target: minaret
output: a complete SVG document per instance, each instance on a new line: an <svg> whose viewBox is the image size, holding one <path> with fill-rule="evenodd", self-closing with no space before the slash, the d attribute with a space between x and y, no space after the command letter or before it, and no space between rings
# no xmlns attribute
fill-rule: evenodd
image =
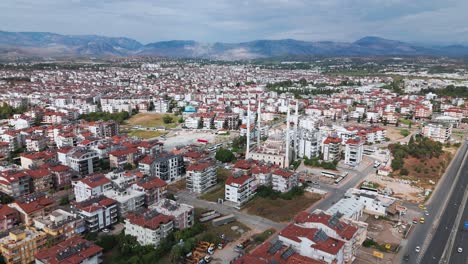
<svg viewBox="0 0 468 264"><path fill-rule="evenodd" d="M258 95L258 102L257 119L257 147L261 146L260 145L261 137L261 106L260 95Z"/></svg>
<svg viewBox="0 0 468 264"><path fill-rule="evenodd" d="M247 142L246 153L245 158L247 159L249 158L250 146L250 98L248 98L247 115L247 133L246 138L247 136Z"/></svg>
<svg viewBox="0 0 468 264"><path fill-rule="evenodd" d="M286 134L285 132L286 138L286 149L285 162L284 166L285 168L289 168L289 158L290 140L289 132L290 126L290 114L289 101L288 99L286 103L287 105L287 112L286 125L287 123L286 130Z"/></svg>
<svg viewBox="0 0 468 264"><path fill-rule="evenodd" d="M294 134L295 138L294 143L294 156L296 160L298 157L298 138L299 140L298 133L298 124L299 120L298 109L298 100L296 100L295 112L296 120L294 126Z"/></svg>

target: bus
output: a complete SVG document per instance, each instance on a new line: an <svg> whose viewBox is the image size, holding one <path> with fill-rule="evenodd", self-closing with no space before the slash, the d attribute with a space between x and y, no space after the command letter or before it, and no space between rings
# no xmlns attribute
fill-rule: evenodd
<svg viewBox="0 0 468 264"><path fill-rule="evenodd" d="M344 178L344 176L342 176L338 177L335 181L335 184L339 184Z"/></svg>
<svg viewBox="0 0 468 264"><path fill-rule="evenodd" d="M323 176L331 178L336 178L337 176L337 174L332 172L326 171L322 171L321 174Z"/></svg>

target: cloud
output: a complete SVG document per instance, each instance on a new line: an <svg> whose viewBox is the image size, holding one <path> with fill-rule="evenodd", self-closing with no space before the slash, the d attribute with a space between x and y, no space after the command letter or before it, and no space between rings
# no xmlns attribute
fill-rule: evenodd
<svg viewBox="0 0 468 264"><path fill-rule="evenodd" d="M200 0L71 0L1 0L0 5L2 12L0 19L1 30L16 31L46 31L64 34L98 34L112 36L127 36L146 43L154 41L177 39L191 39L204 42L235 42L262 39L294 38L305 40L321 40L352 41L367 35L372 35L416 42L445 43L468 43L465 14L468 9L468 1L464 0L285 0L245 0L241 1L223 0L212 1Z"/></svg>

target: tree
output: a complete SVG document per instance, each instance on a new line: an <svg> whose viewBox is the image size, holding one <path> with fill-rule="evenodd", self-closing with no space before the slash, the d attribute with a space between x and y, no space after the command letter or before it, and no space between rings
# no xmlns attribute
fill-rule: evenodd
<svg viewBox="0 0 468 264"><path fill-rule="evenodd" d="M357 120L358 123L361 123L361 116L359 116Z"/></svg>
<svg viewBox="0 0 468 264"><path fill-rule="evenodd" d="M163 120L164 124L168 124L173 123L173 119L172 116L168 115L164 115L163 118Z"/></svg>
<svg viewBox="0 0 468 264"><path fill-rule="evenodd" d="M200 129L204 128L203 127L203 121L204 123L203 117L199 119L197 128Z"/></svg>
<svg viewBox="0 0 468 264"><path fill-rule="evenodd" d="M388 122L386 118L385 117L382 121L382 123L385 127L388 123Z"/></svg>
<svg viewBox="0 0 468 264"><path fill-rule="evenodd" d="M59 204L62 206L67 205L70 203L68 195L67 196L63 196L60 200Z"/></svg>
<svg viewBox="0 0 468 264"><path fill-rule="evenodd" d="M178 121L178 123L184 123L184 120L182 116L181 116Z"/></svg>
<svg viewBox="0 0 468 264"><path fill-rule="evenodd" d="M235 157L232 151L229 150L224 148L221 148L217 150L215 157L218 161L220 161L224 163L231 162L235 159Z"/></svg>

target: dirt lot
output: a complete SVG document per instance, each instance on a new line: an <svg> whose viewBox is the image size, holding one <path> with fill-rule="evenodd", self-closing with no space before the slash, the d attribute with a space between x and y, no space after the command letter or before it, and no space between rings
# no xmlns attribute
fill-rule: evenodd
<svg viewBox="0 0 468 264"><path fill-rule="evenodd" d="M214 189L202 195L198 198L209 201L216 202L217 202L219 198L224 199L225 195L225 189L224 184L218 184L217 186L213 187Z"/></svg>
<svg viewBox="0 0 468 264"><path fill-rule="evenodd" d="M408 176L401 177L413 180L419 180L418 186L426 188L433 188L433 184L429 183L430 179L436 183L440 179L453 156L451 153L445 152L441 157L437 158L428 159L420 160L413 157L409 157L404 160L404 167L408 169L409 173Z"/></svg>
<svg viewBox="0 0 468 264"><path fill-rule="evenodd" d="M267 218L277 222L282 222L289 221L299 212L304 210L309 207L320 199L322 197L320 195L312 193L306 193L300 197L296 197L291 200L286 200L279 198L274 200L266 198L260 197L256 197L246 205L244 211L249 214L252 214Z"/></svg>
<svg viewBox="0 0 468 264"><path fill-rule="evenodd" d="M132 130L128 135L132 137L135 136L135 137L139 137L144 139L148 139L157 137L167 134L167 132L161 131L142 130Z"/></svg>
<svg viewBox="0 0 468 264"><path fill-rule="evenodd" d="M398 140L404 138L404 137L400 132L401 129L400 128L390 127L386 127L387 131L386 132L386 137L390 138L391 141Z"/></svg>
<svg viewBox="0 0 468 264"><path fill-rule="evenodd" d="M369 182L377 183L379 185L379 189L385 189L386 187L390 188L393 192L393 197L401 198L401 199L412 202L419 203L424 201L424 197L420 196L423 191L423 189L413 185L411 181L409 180L400 179L383 176L378 176L374 174L368 176L365 180Z"/></svg>
<svg viewBox="0 0 468 264"><path fill-rule="evenodd" d="M127 124L131 126L135 126L139 125L145 127L153 127L164 126L167 128L173 128L177 126L178 124L178 117L172 114L167 113L167 114L142 113L141 113L140 113L131 117L127 122ZM164 114L165 115L169 115L174 118L173 119L173 123L168 124L164 124L163 119Z"/></svg>

